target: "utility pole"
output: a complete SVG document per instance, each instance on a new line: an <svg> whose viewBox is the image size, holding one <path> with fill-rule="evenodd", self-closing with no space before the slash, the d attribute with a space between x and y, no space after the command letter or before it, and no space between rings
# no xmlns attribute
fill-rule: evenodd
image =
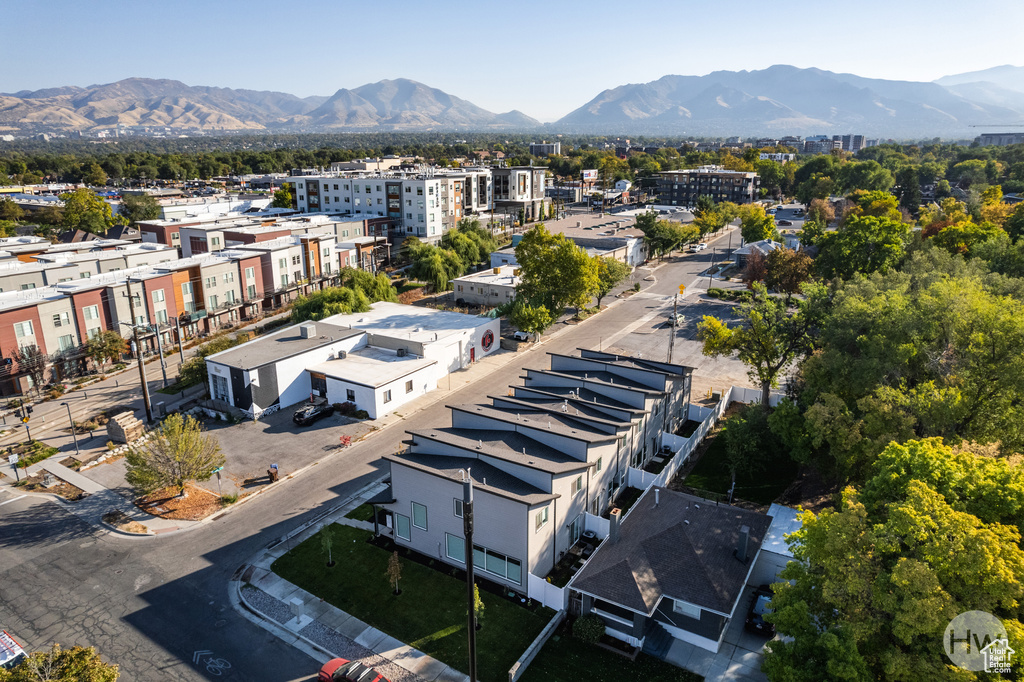
<svg viewBox="0 0 1024 682"><path fill-rule="evenodd" d="M713 275L714 267L714 261L716 248L713 248L711 266L709 269L709 280L708 289L710 289L712 284Z"/></svg>
<svg viewBox="0 0 1024 682"><path fill-rule="evenodd" d="M147 422L152 422L152 414L149 394L143 358L141 342L139 338L137 319L135 314L134 301L130 287L131 281L129 277L126 281L130 312L132 320L131 326L133 334L133 342L136 359L138 363L140 379L142 389Z"/></svg>
<svg viewBox="0 0 1024 682"><path fill-rule="evenodd" d="M677 309L678 299L678 294L675 294L673 301L673 312L670 327L670 334L667 363L671 363L676 332Z"/></svg>
<svg viewBox="0 0 1024 682"><path fill-rule="evenodd" d="M156 335L161 367L163 383L163 388L168 387L168 382L166 368L166 364L162 348L161 332L158 323L152 326Z"/></svg>
<svg viewBox="0 0 1024 682"><path fill-rule="evenodd" d="M183 342L180 323L180 318L175 318L176 327L179 350L180 362L182 366L185 361L183 353Z"/></svg>
<svg viewBox="0 0 1024 682"><path fill-rule="evenodd" d="M468 617L469 681L476 682L476 635L475 590L473 544L473 490L472 481L469 469L466 470L466 478L463 482L463 512L465 543L466 577L467 591Z"/></svg>

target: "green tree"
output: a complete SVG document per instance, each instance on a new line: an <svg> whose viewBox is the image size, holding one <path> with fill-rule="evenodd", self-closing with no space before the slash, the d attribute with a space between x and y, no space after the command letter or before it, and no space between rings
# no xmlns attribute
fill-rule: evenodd
<svg viewBox="0 0 1024 682"><path fill-rule="evenodd" d="M389 558L386 573L390 583L393 587L393 594L400 595L399 582L401 578L402 570L402 566L399 557L398 552L395 550Z"/></svg>
<svg viewBox="0 0 1024 682"><path fill-rule="evenodd" d="M474 593L473 614L475 626L478 628L482 627L485 608L483 601L480 596L479 585L474 584Z"/></svg>
<svg viewBox="0 0 1024 682"><path fill-rule="evenodd" d="M108 179L108 175L99 164L92 162L84 169L84 173L82 180L86 185L96 187L102 187L106 185Z"/></svg>
<svg viewBox="0 0 1024 682"><path fill-rule="evenodd" d="M1004 229L1014 242L1024 236L1024 202L1016 205L1013 210L1007 218L1004 224Z"/></svg>
<svg viewBox="0 0 1024 682"><path fill-rule="evenodd" d="M815 263L815 270L824 278L851 278L855 273L867 274L896 267L903 258L910 232L907 225L897 220L867 216L860 216L846 220L838 230L823 234L818 243L820 251Z"/></svg>
<svg viewBox="0 0 1024 682"><path fill-rule="evenodd" d="M771 239L777 235L774 218L767 214L763 206L756 204L749 204L740 207L739 212L741 236L748 243Z"/></svg>
<svg viewBox="0 0 1024 682"><path fill-rule="evenodd" d="M311 320L321 320L334 315L366 312L370 310L371 301L362 290L345 287L331 287L305 295L299 296L293 304L291 314L291 321L295 323Z"/></svg>
<svg viewBox="0 0 1024 682"><path fill-rule="evenodd" d="M92 647L77 646L66 649L55 643L49 650L33 652L25 657L18 665L11 669L0 668L0 682L115 682L119 677L118 665L103 662L98 652Z"/></svg>
<svg viewBox="0 0 1024 682"><path fill-rule="evenodd" d="M334 566L332 555L333 541L333 533L330 524L325 524L319 529L318 534L322 550L327 557L327 566L329 567Z"/></svg>
<svg viewBox="0 0 1024 682"><path fill-rule="evenodd" d="M271 205L274 208L290 209L293 208L293 197L289 185L285 185L275 191Z"/></svg>
<svg viewBox="0 0 1024 682"><path fill-rule="evenodd" d="M896 184L894 191L899 200L899 205L912 214L916 215L920 208L922 196L918 171L916 167L912 166L906 166L897 172L895 180Z"/></svg>
<svg viewBox="0 0 1024 682"><path fill-rule="evenodd" d="M133 225L142 220L154 220L160 217L161 210L158 202L152 195L146 194L126 194L122 196L120 213L129 223Z"/></svg>
<svg viewBox="0 0 1024 682"><path fill-rule="evenodd" d="M644 240L651 255L663 255L670 252L684 244L698 239L700 235L698 228L692 224L685 224L664 220L658 220L656 212L648 212L637 217L637 227L644 235Z"/></svg>
<svg viewBox="0 0 1024 682"><path fill-rule="evenodd" d="M598 268L598 287L596 295L597 301L597 306L600 307L603 298L616 286L630 276L632 269L630 266L615 258L609 257L599 257L595 256Z"/></svg>
<svg viewBox="0 0 1024 682"><path fill-rule="evenodd" d="M509 322L519 330L539 337L555 321L548 309L542 306L532 306L517 297L514 301L508 315Z"/></svg>
<svg viewBox="0 0 1024 682"><path fill-rule="evenodd" d="M0 220L9 221L20 221L24 216L24 210L12 200L7 198L0 199Z"/></svg>
<svg viewBox="0 0 1024 682"><path fill-rule="evenodd" d="M109 362L118 362L123 355L129 352L129 346L128 341L115 331L105 330L88 340L86 347L86 356L94 361L100 367Z"/></svg>
<svg viewBox="0 0 1024 682"><path fill-rule="evenodd" d="M873 160L859 162L855 161L842 164L839 168L835 178L841 191L848 193L858 190L867 190L888 191L895 183L892 173Z"/></svg>
<svg viewBox="0 0 1024 682"><path fill-rule="evenodd" d="M585 251L563 235L551 235L542 223L526 231L515 252L520 271L520 282L517 288L517 296L522 296L532 305L540 305L547 308L552 317L556 317L570 305L578 310L588 303L599 287L597 264Z"/></svg>
<svg viewBox="0 0 1024 682"><path fill-rule="evenodd" d="M732 328L718 318L707 316L698 324L698 338L702 342L704 356L717 357L738 354L738 358L749 367L748 376L762 387L761 404L768 409L771 388L778 386L778 376L795 361L812 348L812 331L819 318L824 291L820 286L805 284L803 290L808 300L798 302L796 311L790 310L782 300L768 295L764 284L757 283L752 286L754 296L750 302L741 305L735 310L740 323Z"/></svg>
<svg viewBox="0 0 1024 682"><path fill-rule="evenodd" d="M64 204L63 211L62 226L67 229L81 229L88 232L97 233L102 233L119 222L113 216L111 206L87 189L79 189L72 192L59 195Z"/></svg>
<svg viewBox="0 0 1024 682"><path fill-rule="evenodd" d="M180 496L186 496L186 484L192 480L204 481L209 479L217 468L223 466L225 460L216 437L204 434L201 422L189 416L171 413L141 446L130 448L126 457L126 481L138 492L142 494L169 487L177 488Z"/></svg>

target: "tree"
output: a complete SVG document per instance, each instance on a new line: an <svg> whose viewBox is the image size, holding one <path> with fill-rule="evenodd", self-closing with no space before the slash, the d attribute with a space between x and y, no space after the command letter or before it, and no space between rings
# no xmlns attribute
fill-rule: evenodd
<svg viewBox="0 0 1024 682"><path fill-rule="evenodd" d="M118 665L104 663L95 648L77 646L66 649L55 643L49 650L34 652L28 655L13 669L0 668L0 682L116 682L119 676Z"/></svg>
<svg viewBox="0 0 1024 682"><path fill-rule="evenodd" d="M773 217L767 214L763 206L756 204L748 204L740 207L739 212L741 236L748 243L771 239L777 235L775 224Z"/></svg>
<svg viewBox="0 0 1024 682"><path fill-rule="evenodd" d="M1013 210L1007 218L1004 224L1004 229L1014 242L1024 236L1024 202L1016 205Z"/></svg>
<svg viewBox="0 0 1024 682"><path fill-rule="evenodd" d="M868 509L855 489L847 487L837 510L824 510L819 516L804 511L801 527L787 538L795 557L780 574L784 582L776 583L770 619L784 639L771 645L762 665L769 678L801 682L824 679L860 680L976 679L950 666L941 648L936 646L949 620L967 610L984 610L1001 616L1013 648L1024 646L1024 627L1017 618L1018 602L1024 594L1024 554L1019 545L1019 530L998 522L987 523L952 502L922 480L909 480L906 487L874 509Z"/></svg>
<svg viewBox="0 0 1024 682"><path fill-rule="evenodd" d="M755 283L763 283L765 279L767 272L766 258L759 252L754 252L747 257L745 267L742 274L742 279L746 284L748 289L752 289Z"/></svg>
<svg viewBox="0 0 1024 682"><path fill-rule="evenodd" d="M69 230L80 229L97 234L102 233L117 224L118 220L113 216L111 206L87 189L79 189L69 193L61 194L60 198L64 203L63 211L62 226Z"/></svg>
<svg viewBox="0 0 1024 682"><path fill-rule="evenodd" d="M573 306L578 310L588 303L599 287L597 263L585 251L563 235L551 235L541 223L526 232L514 251L520 270L520 282L517 288L517 297L523 297L530 305L546 307L552 317L557 317L567 306Z"/></svg>
<svg viewBox="0 0 1024 682"><path fill-rule="evenodd" d="M474 593L473 614L474 622L476 629L481 629L483 622L483 618L485 610L485 606L480 596L479 585L474 584Z"/></svg>
<svg viewBox="0 0 1024 682"><path fill-rule="evenodd" d="M920 189L920 182L917 168L913 166L906 166L897 172L895 180L896 184L894 191L899 200L899 205L912 214L916 215L920 208L922 197Z"/></svg>
<svg viewBox="0 0 1024 682"><path fill-rule="evenodd" d="M342 286L329 288L313 292L308 295L299 296L293 304L291 315L292 322L297 323L309 320L321 320L334 315L366 312L370 310L371 299L361 290Z"/></svg>
<svg viewBox="0 0 1024 682"><path fill-rule="evenodd" d="M23 217L25 212L20 206L10 199L5 198L0 200L0 220L19 222Z"/></svg>
<svg viewBox="0 0 1024 682"><path fill-rule="evenodd" d="M47 364L47 357L41 351L37 345L32 345L19 347L15 357L19 372L28 374L33 382L33 386L38 389L44 385L45 381L45 372Z"/></svg>
<svg viewBox="0 0 1024 682"><path fill-rule="evenodd" d="M790 302L792 295L798 293L802 284L811 278L813 265L813 261L805 252L782 248L774 250L768 254L766 261L766 272L763 280L768 288L777 292L786 294L786 303Z"/></svg>
<svg viewBox="0 0 1024 682"><path fill-rule="evenodd" d="M857 190L869 190L888 191L895 183L892 173L873 160L855 161L841 164L835 177L841 191L847 193Z"/></svg>
<svg viewBox="0 0 1024 682"><path fill-rule="evenodd" d="M768 408L771 388L777 386L780 373L811 348L812 330L819 316L820 304L825 292L820 286L805 284L803 290L808 299L799 303L796 312L791 312L782 300L769 296L764 285L759 283L753 286L753 300L735 309L741 323L732 328L717 318L706 315L698 325L698 337L703 343L703 354L714 358L737 353L740 360L749 367L748 376L761 385L761 401L764 408Z"/></svg>
<svg viewBox="0 0 1024 682"><path fill-rule="evenodd" d="M658 220L655 212L648 212L638 217L637 222L637 227L642 232L650 254L655 255L663 255L670 252L683 244L694 241L699 238L700 232L694 224L685 224L664 220Z"/></svg>
<svg viewBox="0 0 1024 682"><path fill-rule="evenodd" d="M108 179L108 175L99 164L92 161L85 170L82 180L87 186L105 186Z"/></svg>
<svg viewBox="0 0 1024 682"><path fill-rule="evenodd" d="M318 532L322 551L327 555L327 566L332 568L335 564L332 559L333 535L330 525L324 524Z"/></svg>
<svg viewBox="0 0 1024 682"><path fill-rule="evenodd" d="M284 185L274 193L271 207L276 208L289 209L293 208L293 197L289 185Z"/></svg>
<svg viewBox="0 0 1024 682"><path fill-rule="evenodd" d="M195 480L202 481L209 480L216 469L224 464L225 458L221 452L217 438L204 434L201 422L190 416L172 414L165 418L158 429L140 446L131 448L126 456L127 471L126 480L137 492L144 494L172 486L177 488L180 496L185 496L187 482Z"/></svg>
<svg viewBox="0 0 1024 682"><path fill-rule="evenodd" d="M160 217L160 205L154 197L148 194L126 194L122 196L120 213L129 223L133 225L142 220L154 220Z"/></svg>
<svg viewBox="0 0 1024 682"><path fill-rule="evenodd" d="M897 220L867 216L858 216L846 221L838 230L823 234L819 241L820 252L815 262L815 268L822 277L828 278L837 277L847 279L858 273L867 274L896 267L903 257L910 232L907 225Z"/></svg>
<svg viewBox="0 0 1024 682"><path fill-rule="evenodd" d="M632 268L618 259L610 257L599 257L595 256L598 268L598 287L596 295L597 299L597 306L600 307L602 299L617 285L632 274Z"/></svg>
<svg viewBox="0 0 1024 682"><path fill-rule="evenodd" d="M768 412L756 405L743 405L738 413L726 420L721 434L725 441L724 459L729 469L733 486L735 486L738 474L752 475L763 471L771 457L780 449L777 443L777 439L770 431L768 423Z"/></svg>
<svg viewBox="0 0 1024 682"><path fill-rule="evenodd" d="M517 296L508 314L509 322L519 330L534 335L537 339L555 321L547 307L539 306L533 306Z"/></svg>
<svg viewBox="0 0 1024 682"><path fill-rule="evenodd" d="M105 330L88 340L86 347L86 356L92 360L101 367L108 362L117 362L125 354L129 352L129 346L128 341L115 331Z"/></svg>
<svg viewBox="0 0 1024 682"><path fill-rule="evenodd" d="M386 574L390 582L393 586L393 594L397 596L401 593L399 586L399 582L401 578L402 570L402 566L397 551L394 551L389 559L387 567Z"/></svg>

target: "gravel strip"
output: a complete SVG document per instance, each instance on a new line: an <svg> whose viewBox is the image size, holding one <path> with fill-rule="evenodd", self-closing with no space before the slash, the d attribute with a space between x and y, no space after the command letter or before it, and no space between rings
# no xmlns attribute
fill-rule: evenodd
<svg viewBox="0 0 1024 682"><path fill-rule="evenodd" d="M285 623L294 618L289 607L282 601L272 596L260 589L250 585L242 586L243 595L245 599L251 606L279 623Z"/></svg>

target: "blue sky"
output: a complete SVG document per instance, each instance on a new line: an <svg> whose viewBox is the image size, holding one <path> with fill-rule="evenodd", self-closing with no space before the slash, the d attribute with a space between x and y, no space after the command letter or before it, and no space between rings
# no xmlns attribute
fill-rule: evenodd
<svg viewBox="0 0 1024 682"><path fill-rule="evenodd" d="M402 0L202 1L150 2L55 0L48 2L3 0L0 92L112 82L127 77L171 78L188 84L285 91L301 96L322 95L387 78L411 78L499 113L515 108L544 121L556 120L611 86L654 80L666 74L700 75L716 70L755 70L779 63L846 72L868 77L922 80L1004 64L1024 65L1018 34L1024 19L1022 0L929 1L911 0L794 0L717 2L648 0L643 2L495 0L414 2Z"/></svg>

